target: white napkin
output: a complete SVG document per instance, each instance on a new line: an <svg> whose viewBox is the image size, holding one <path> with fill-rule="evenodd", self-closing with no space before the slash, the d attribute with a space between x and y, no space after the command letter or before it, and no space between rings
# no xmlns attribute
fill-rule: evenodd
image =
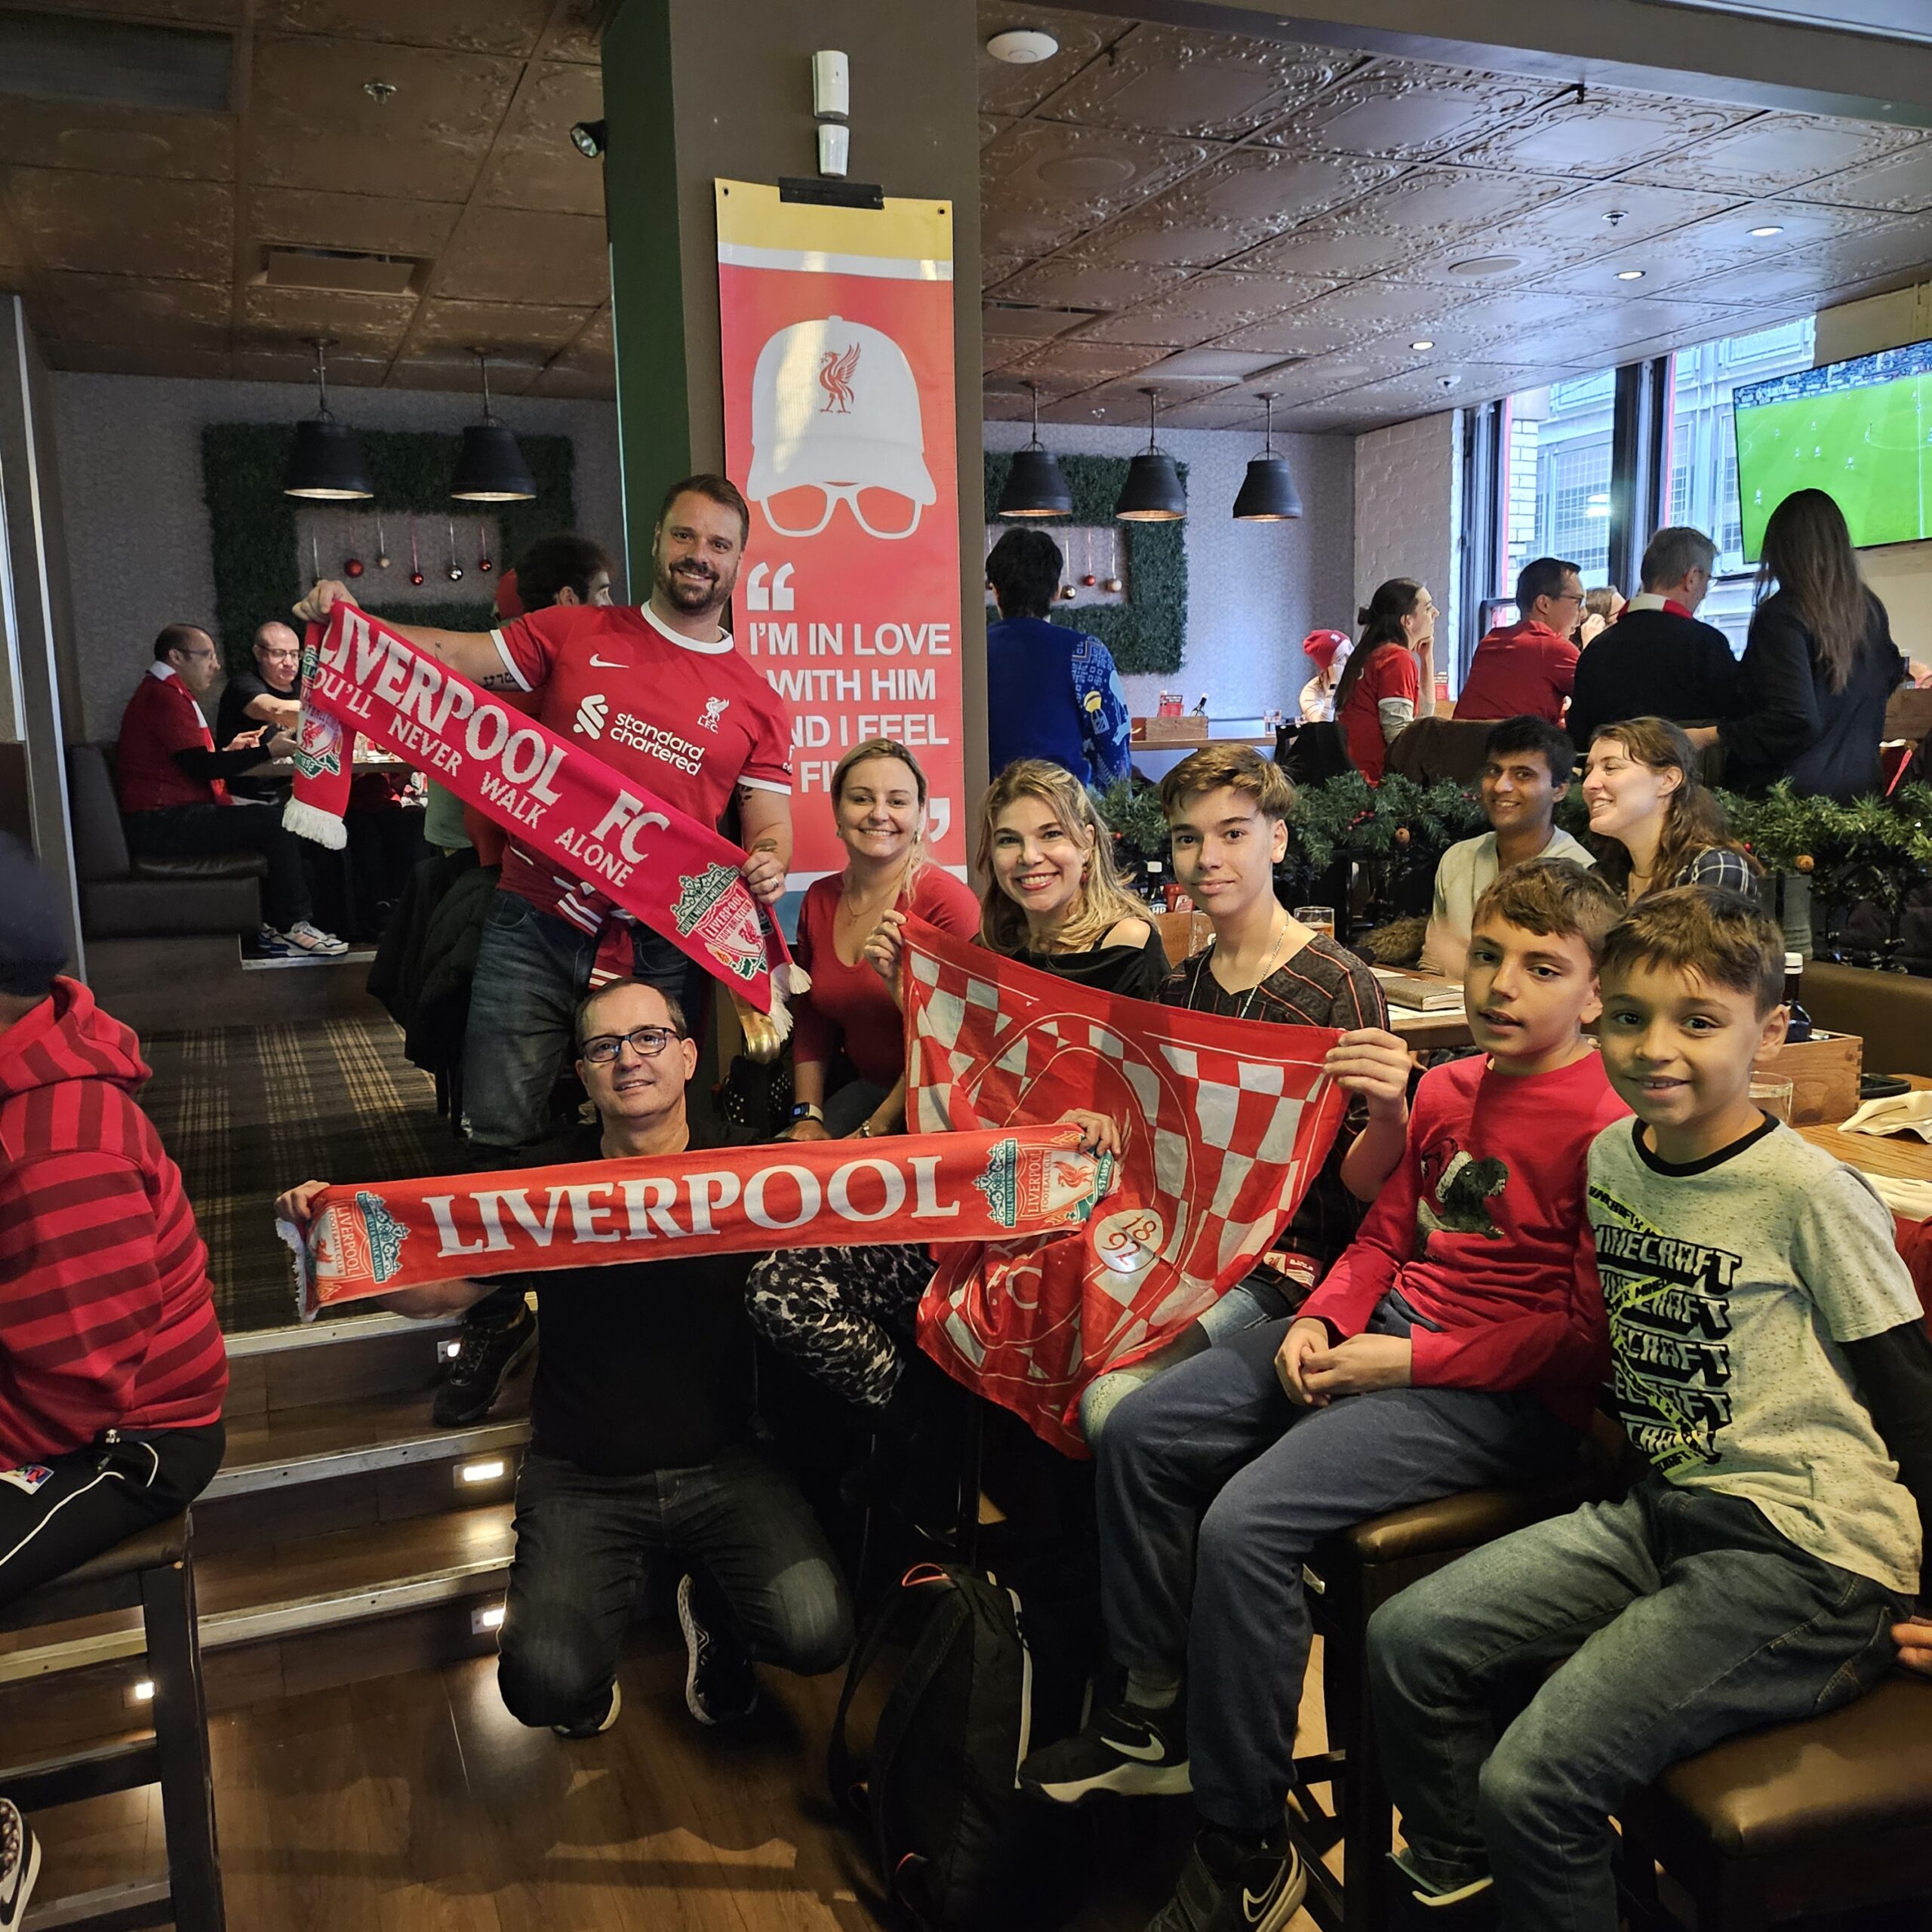
<svg viewBox="0 0 1932 1932"><path fill-rule="evenodd" d="M1860 1171L1888 1209L1898 1216L1912 1221L1932 1220L1932 1183L1906 1180Z"/></svg>
<svg viewBox="0 0 1932 1932"><path fill-rule="evenodd" d="M1875 1134L1909 1132L1932 1143L1932 1089L1923 1089L1903 1094L1874 1100L1864 1103L1851 1118L1839 1125L1839 1132Z"/></svg>

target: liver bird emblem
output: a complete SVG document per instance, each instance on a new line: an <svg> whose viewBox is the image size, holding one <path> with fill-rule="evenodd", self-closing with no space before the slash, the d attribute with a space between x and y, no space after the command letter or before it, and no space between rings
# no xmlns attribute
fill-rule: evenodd
<svg viewBox="0 0 1932 1932"><path fill-rule="evenodd" d="M848 414L854 396L851 382L860 355L860 345L856 341L842 350L827 349L823 353L817 377L827 396L820 413Z"/></svg>

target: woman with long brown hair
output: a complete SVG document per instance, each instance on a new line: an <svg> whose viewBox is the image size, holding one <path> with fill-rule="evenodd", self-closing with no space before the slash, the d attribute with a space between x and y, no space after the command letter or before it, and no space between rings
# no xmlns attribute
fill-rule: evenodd
<svg viewBox="0 0 1932 1932"><path fill-rule="evenodd" d="M1879 746L1887 700L1906 674L1906 661L1891 638L1885 607L1864 584L1843 514L1833 498L1819 489L1795 491L1773 509L1764 531L1755 609L1742 665L1748 697L1741 715L1690 733L1694 743L1723 745L1725 784L1737 791L1758 792L1786 779L1796 792L1847 801L1878 789Z"/></svg>
<svg viewBox="0 0 1932 1932"><path fill-rule="evenodd" d="M1632 903L1654 891L1690 884L1718 887L1756 897L1761 868L1730 831L1721 804L1699 780L1697 755L1681 728L1660 718L1640 718L1599 728L1591 741L1582 786L1599 870Z"/></svg>
<svg viewBox="0 0 1932 1932"><path fill-rule="evenodd" d="M1334 713L1355 767L1371 784L1379 783L1384 768L1386 747L1417 715L1428 715L1434 691L1433 638L1437 608L1426 586L1414 579L1398 578L1383 582L1357 617L1363 631L1337 686Z"/></svg>

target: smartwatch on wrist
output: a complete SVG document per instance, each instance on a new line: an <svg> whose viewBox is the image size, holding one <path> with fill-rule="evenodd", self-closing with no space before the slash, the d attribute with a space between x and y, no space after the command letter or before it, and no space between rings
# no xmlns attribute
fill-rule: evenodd
<svg viewBox="0 0 1932 1932"><path fill-rule="evenodd" d="M792 1124L808 1119L823 1124L824 1118L823 1109L818 1104L809 1102L799 1102L794 1104L790 1110L789 1118Z"/></svg>

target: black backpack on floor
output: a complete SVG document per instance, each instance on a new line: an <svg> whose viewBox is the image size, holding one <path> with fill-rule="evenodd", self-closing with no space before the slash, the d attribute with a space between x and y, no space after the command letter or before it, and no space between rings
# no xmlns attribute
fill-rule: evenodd
<svg viewBox="0 0 1932 1932"><path fill-rule="evenodd" d="M867 1823L883 1888L902 1923L953 1932L1058 1925L1076 1909L1085 1874L1085 1829L1071 1812L1028 1798L1017 1786L1018 1764L1051 1734L1035 1732L1036 1716L1051 1709L1061 1735L1077 1720L1078 1689L1043 1681L1019 1595L991 1577L957 1567L924 1564L909 1571L875 1615L853 1656L832 1727L828 1770L834 1802ZM856 1755L847 1734L854 1697L879 1666L895 1636L909 1638L910 1648L881 1709L869 1753Z"/></svg>

